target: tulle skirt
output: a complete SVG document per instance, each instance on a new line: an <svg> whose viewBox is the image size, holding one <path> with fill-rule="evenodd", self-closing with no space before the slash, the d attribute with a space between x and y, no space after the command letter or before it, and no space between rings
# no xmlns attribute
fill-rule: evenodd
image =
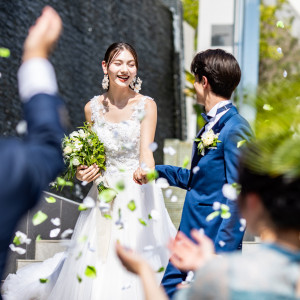
<svg viewBox="0 0 300 300"><path fill-rule="evenodd" d="M4 300L42 300L65 300L88 299L115 300L122 299L139 300L144 298L140 279L135 275L128 272L121 264L115 252L115 243L118 241L123 245L141 254L148 262L156 272L158 285L164 272L160 271L168 264L169 254L166 248L167 241L176 234L176 229L172 223L165 207L162 192L154 182L140 186L134 183L130 174L124 174L112 180L121 180L125 185L125 189L119 192L106 211L101 211L98 204L81 213L75 227L74 232L68 249L65 253L60 253L42 263L30 265L18 270L17 274L9 274L2 287ZM86 199L97 199L97 189L94 183ZM40 283L39 278L48 278L47 283ZM88 204L92 201L84 201Z"/></svg>

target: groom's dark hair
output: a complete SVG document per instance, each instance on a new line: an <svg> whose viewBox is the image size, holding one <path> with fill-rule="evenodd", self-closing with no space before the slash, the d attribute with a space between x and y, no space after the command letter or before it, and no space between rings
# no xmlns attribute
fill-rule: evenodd
<svg viewBox="0 0 300 300"><path fill-rule="evenodd" d="M196 77L197 75L200 82L203 75L207 78L210 85L213 93L224 98L229 99L240 81L241 75L241 71L239 65L237 61L232 54L228 53L221 49L210 49L198 53L194 58L191 64L191 71Z"/></svg>

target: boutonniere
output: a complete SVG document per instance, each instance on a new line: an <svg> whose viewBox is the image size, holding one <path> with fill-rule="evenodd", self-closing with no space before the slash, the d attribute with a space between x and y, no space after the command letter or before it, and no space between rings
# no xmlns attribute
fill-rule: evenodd
<svg viewBox="0 0 300 300"><path fill-rule="evenodd" d="M219 143L222 141L218 140L219 134L218 132L216 135L212 129L208 131L203 133L201 137L202 138L196 138L195 141L198 142L199 142L197 147L198 151L198 154L201 154L203 157L205 154L205 149L216 149L217 145L217 143Z"/></svg>

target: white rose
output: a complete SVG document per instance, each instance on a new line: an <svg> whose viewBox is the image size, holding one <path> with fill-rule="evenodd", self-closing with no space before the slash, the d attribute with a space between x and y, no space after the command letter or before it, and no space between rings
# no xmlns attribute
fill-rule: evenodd
<svg viewBox="0 0 300 300"><path fill-rule="evenodd" d="M68 154L72 153L72 148L70 146L66 146L63 151L64 151L64 154Z"/></svg>
<svg viewBox="0 0 300 300"><path fill-rule="evenodd" d="M75 142L74 146L76 150L77 151L81 150L83 146L81 142L80 144L79 140L78 142Z"/></svg>
<svg viewBox="0 0 300 300"><path fill-rule="evenodd" d="M78 158L75 157L73 160L73 165L76 166L80 165L80 163L78 159Z"/></svg>
<svg viewBox="0 0 300 300"><path fill-rule="evenodd" d="M79 135L77 131L73 131L69 136L70 136L70 138L78 137L78 135Z"/></svg>
<svg viewBox="0 0 300 300"><path fill-rule="evenodd" d="M80 129L78 132L80 137L83 139L84 139L88 136L87 135L84 131L85 130Z"/></svg>

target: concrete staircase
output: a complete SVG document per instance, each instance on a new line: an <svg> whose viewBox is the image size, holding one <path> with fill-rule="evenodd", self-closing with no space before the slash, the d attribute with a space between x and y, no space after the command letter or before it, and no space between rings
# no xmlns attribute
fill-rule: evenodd
<svg viewBox="0 0 300 300"><path fill-rule="evenodd" d="M43 261L54 256L57 253L62 252L66 250L66 243L64 243L68 240L40 240L35 242L35 258L33 259L17 259L16 262L16 270L17 270L29 264L42 262Z"/></svg>

